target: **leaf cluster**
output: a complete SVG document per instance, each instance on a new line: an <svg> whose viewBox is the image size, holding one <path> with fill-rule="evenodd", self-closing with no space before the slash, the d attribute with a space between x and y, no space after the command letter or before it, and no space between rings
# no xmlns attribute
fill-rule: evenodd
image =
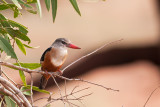
<svg viewBox="0 0 160 107"><path fill-rule="evenodd" d="M41 65L38 63L21 63L18 58L16 52L14 51L15 43L17 46L22 52L25 56L27 54L26 52L26 48L38 48L36 47L29 46L29 45L31 41L28 35L28 28L25 26L19 23L9 19L4 16L1 12L2 11L9 10L13 11L13 17L16 18L22 15L21 10L24 9L28 12L34 14L35 14L39 13L40 17L42 16L42 12L40 0L9 0L11 1L5 0L1 0L0 3L0 54L5 53L7 57L15 59L17 63L15 63L15 65L30 69L36 69L40 67ZM25 95L31 96L31 85L28 85L26 79L25 73L24 72L19 70L19 74L23 84L20 88L20 89L23 93ZM2 92L0 92L0 94L3 96L0 96L0 106L4 105L10 107L18 107L15 101L9 96ZM57 0L44 0L47 10L50 11L50 5L52 9L52 12L53 22L55 22L55 20L57 12ZM69 0L76 12L81 16L81 14L76 0ZM50 94L51 93L45 90L42 90L35 86L32 86L32 90L48 94ZM36 10L35 8L36 5Z"/></svg>

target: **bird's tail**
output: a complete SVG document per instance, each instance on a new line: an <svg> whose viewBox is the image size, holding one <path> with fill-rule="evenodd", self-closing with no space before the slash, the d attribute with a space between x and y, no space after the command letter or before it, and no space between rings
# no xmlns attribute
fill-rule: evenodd
<svg viewBox="0 0 160 107"><path fill-rule="evenodd" d="M44 75L41 77L39 89L44 89L46 86L49 78L45 78L47 77Z"/></svg>

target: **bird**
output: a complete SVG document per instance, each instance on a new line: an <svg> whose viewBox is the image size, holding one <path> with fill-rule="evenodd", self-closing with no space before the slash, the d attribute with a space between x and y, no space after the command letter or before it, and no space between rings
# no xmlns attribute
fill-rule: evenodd
<svg viewBox="0 0 160 107"><path fill-rule="evenodd" d="M57 38L49 48L45 50L40 59L41 69L41 70L46 72L46 73L42 75L39 87L39 89L44 89L46 87L48 80L51 76L50 74L47 74L47 72L59 72L61 75L62 73L60 69L64 63L68 54L68 50L67 48L77 49L81 49L81 48L77 46L72 44L71 41L65 38Z"/></svg>

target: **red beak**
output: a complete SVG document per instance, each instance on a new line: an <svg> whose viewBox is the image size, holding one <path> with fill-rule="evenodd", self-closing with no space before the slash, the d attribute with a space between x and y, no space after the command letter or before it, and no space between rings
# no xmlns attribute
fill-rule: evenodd
<svg viewBox="0 0 160 107"><path fill-rule="evenodd" d="M75 49L81 49L81 48L72 44L68 44L68 46L67 47Z"/></svg>

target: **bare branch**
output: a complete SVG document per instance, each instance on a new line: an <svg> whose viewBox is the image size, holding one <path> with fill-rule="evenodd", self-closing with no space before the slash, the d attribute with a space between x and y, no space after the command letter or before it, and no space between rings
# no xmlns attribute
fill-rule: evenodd
<svg viewBox="0 0 160 107"><path fill-rule="evenodd" d="M120 40L115 41L105 44L102 46L89 53L88 54L81 57L74 61L63 69L62 71L61 69L62 73L71 66L81 60L97 52L106 46L108 46L115 43L122 41L124 39L120 39Z"/></svg>
<svg viewBox="0 0 160 107"><path fill-rule="evenodd" d="M147 99L143 107L147 107L146 106L151 97L158 88L160 88L160 86L159 86L155 88L151 93Z"/></svg>
<svg viewBox="0 0 160 107"><path fill-rule="evenodd" d="M33 90L32 92L33 80L32 73L30 73L31 81L31 90L30 88L31 94L31 103L32 107L34 106L33 103Z"/></svg>
<svg viewBox="0 0 160 107"><path fill-rule="evenodd" d="M0 86L0 91L11 97L17 104L19 107L22 107L23 105L23 103L18 99L16 95L15 95L11 92L4 88L5 87Z"/></svg>
<svg viewBox="0 0 160 107"><path fill-rule="evenodd" d="M27 99L19 89L12 84L7 80L0 76L0 83L2 83L6 85L12 89L24 102L23 102L25 107L31 107L31 106L28 100Z"/></svg>
<svg viewBox="0 0 160 107"><path fill-rule="evenodd" d="M66 101L69 105L69 107L71 107L71 103L68 101L68 97L66 96L67 94L67 82L68 81L64 80L65 88L65 94L66 98L65 96L66 100Z"/></svg>
<svg viewBox="0 0 160 107"><path fill-rule="evenodd" d="M63 96L65 98L67 96L69 96L82 91L89 89L91 87L86 87L88 88L84 88L80 90L73 92L70 93L70 94ZM43 98L39 98L35 100L34 99L34 103L40 100L44 99L48 99L48 97L41 97ZM50 100L55 100L53 98ZM59 98L57 99L61 99L61 97Z"/></svg>
<svg viewBox="0 0 160 107"><path fill-rule="evenodd" d="M8 80L10 80L13 84L14 82L14 85L18 86L12 79L8 77L6 73L2 70L2 72L5 76L5 78L6 76Z"/></svg>
<svg viewBox="0 0 160 107"><path fill-rule="evenodd" d="M62 100L64 104L65 107L65 103L62 95L61 89L58 84L53 75L50 76L53 78L53 79L55 83L59 90L59 92L61 96Z"/></svg>
<svg viewBox="0 0 160 107"><path fill-rule="evenodd" d="M99 86L108 90L118 91L120 90L111 89L113 88L108 88L102 85L98 84L88 81L81 79L72 79L64 77L59 75L58 72L49 72L50 75L56 76L62 79L70 81L80 81L84 82L98 86ZM45 72L43 71L32 70L18 66L14 65L10 63L0 61L0 64L3 65L13 68L24 71L30 73L36 73L45 74Z"/></svg>
<svg viewBox="0 0 160 107"><path fill-rule="evenodd" d="M113 88L108 88L102 85L98 84L85 80L76 78L77 79L72 79L64 77L65 76L55 75L58 77L65 80L72 81L79 81L84 82L98 86L99 86L107 90L118 91L120 90L111 89Z"/></svg>

